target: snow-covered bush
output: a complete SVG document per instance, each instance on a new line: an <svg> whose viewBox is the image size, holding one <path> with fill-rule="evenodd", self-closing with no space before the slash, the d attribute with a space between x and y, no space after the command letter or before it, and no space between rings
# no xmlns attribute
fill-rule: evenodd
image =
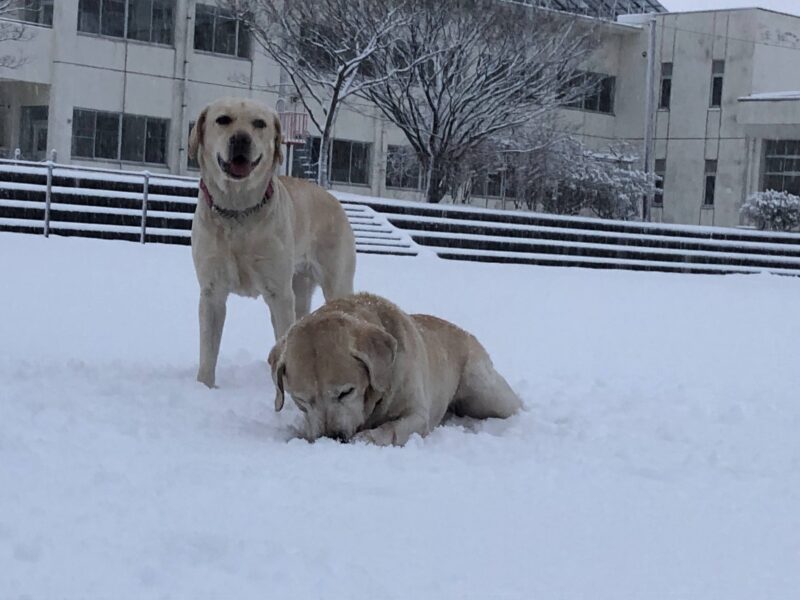
<svg viewBox="0 0 800 600"><path fill-rule="evenodd" d="M758 228L779 231L788 231L800 227L800 197L786 192L780 192L773 190L768 190L750 195L740 210L741 214L752 221Z"/></svg>

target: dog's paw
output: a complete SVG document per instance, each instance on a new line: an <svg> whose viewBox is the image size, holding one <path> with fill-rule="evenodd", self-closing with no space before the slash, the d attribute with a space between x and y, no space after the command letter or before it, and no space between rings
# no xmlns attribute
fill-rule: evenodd
<svg viewBox="0 0 800 600"><path fill-rule="evenodd" d="M217 387L215 384L215 379L213 375L210 376L201 372L198 372L197 377L197 381L205 386L210 389L216 389Z"/></svg>
<svg viewBox="0 0 800 600"><path fill-rule="evenodd" d="M393 430L386 428L376 428L369 430L363 431L355 435L352 439L355 442L362 442L380 446L390 446L394 444L394 440L395 438Z"/></svg>

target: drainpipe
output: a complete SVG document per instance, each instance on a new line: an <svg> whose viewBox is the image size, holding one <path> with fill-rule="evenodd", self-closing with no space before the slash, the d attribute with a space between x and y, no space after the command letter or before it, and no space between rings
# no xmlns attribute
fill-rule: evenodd
<svg viewBox="0 0 800 600"><path fill-rule="evenodd" d="M656 28L657 22L655 18L650 18L648 25L648 43L647 58L645 106L644 151L644 169L645 173L652 176L654 169L655 106L656 102L655 95L655 88ZM654 186L651 185L643 200L642 213L642 219L647 222L651 220L650 208L653 202L654 192Z"/></svg>
<svg viewBox="0 0 800 600"><path fill-rule="evenodd" d="M183 53L183 61L181 89L180 122L179 131L180 138L177 172L182 173L188 164L187 131L187 108L189 56L191 51L190 47L190 43L193 39L192 20L192 3L186 2L185 30L185 35Z"/></svg>

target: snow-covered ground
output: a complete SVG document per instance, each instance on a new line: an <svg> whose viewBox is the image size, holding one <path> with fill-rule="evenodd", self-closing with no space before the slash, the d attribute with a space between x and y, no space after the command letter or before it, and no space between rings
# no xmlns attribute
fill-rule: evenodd
<svg viewBox="0 0 800 600"><path fill-rule="evenodd" d="M407 310L439 313L476 333L525 402L526 412L506 422L451 423L401 449L291 440L290 427L300 414L294 408L275 415L265 359L273 341L266 310L260 301L231 298L216 391L196 384L196 285L188 248L0 234L0 596L5 599L285 598L382 599L796 599L800 581L800 279L764 275L713 277L456 263L435 259L360 256L356 287L386 295Z"/></svg>

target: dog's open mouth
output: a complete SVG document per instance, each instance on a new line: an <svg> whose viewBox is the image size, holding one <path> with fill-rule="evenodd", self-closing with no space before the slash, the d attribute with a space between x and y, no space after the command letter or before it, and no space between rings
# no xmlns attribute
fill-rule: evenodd
<svg viewBox="0 0 800 600"><path fill-rule="evenodd" d="M256 160L251 161L245 156L240 154L235 156L229 161L224 161L218 153L217 158L220 168L230 177L234 179L242 179L247 177L261 161L263 155L259 155Z"/></svg>

